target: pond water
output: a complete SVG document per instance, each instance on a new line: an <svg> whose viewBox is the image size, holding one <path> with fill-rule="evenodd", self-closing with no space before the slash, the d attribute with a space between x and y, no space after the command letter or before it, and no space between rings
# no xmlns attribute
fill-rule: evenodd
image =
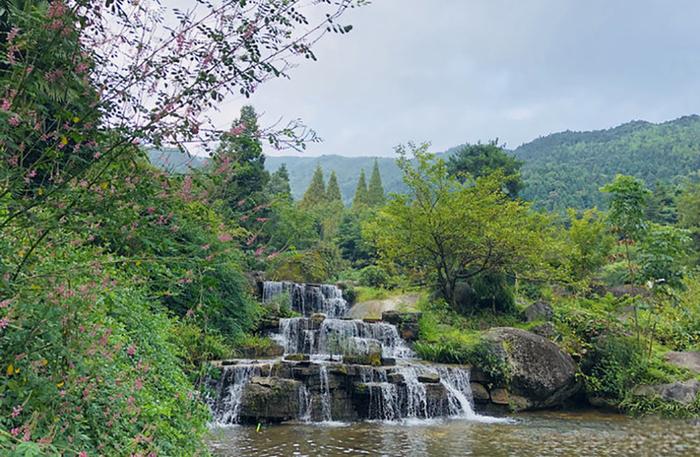
<svg viewBox="0 0 700 457"><path fill-rule="evenodd" d="M512 421L505 423L476 422L463 420L437 420L402 423L294 424L263 426L257 432L255 427L237 426L214 429L209 443L216 456L229 457L319 456L329 457L344 456L409 456L413 457L480 456L496 457L505 456L700 456L700 422L657 419L658 418L633 419L618 415L595 412L555 413L518 414Z"/></svg>

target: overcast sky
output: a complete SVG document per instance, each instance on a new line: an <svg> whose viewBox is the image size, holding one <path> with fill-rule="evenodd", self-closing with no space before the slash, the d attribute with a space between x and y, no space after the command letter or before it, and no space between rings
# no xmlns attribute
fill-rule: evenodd
<svg viewBox="0 0 700 457"><path fill-rule="evenodd" d="M264 115L262 123L300 117L320 134L325 142L311 146L305 154L392 155L393 145L411 140L432 142L436 152L466 142L499 138L511 148L551 132L606 128L635 119L659 122L700 111L700 0L374 0L373 4L353 11L344 19L355 27L348 36L328 35L315 48L319 62L305 62L291 73L291 80L277 80L263 85L250 101ZM242 100L229 100L216 116L224 125L234 118Z"/></svg>

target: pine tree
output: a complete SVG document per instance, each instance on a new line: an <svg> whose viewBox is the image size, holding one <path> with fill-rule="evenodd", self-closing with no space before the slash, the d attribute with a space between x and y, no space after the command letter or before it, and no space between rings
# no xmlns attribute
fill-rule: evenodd
<svg viewBox="0 0 700 457"><path fill-rule="evenodd" d="M269 174L264 168L265 157L263 153L256 113L252 106L243 106L240 112L240 118L234 121L230 131L222 135L220 144L214 156L213 166L218 167L225 162L229 164L222 184L219 189L222 197L234 211L245 211L265 203L262 192L269 179Z"/></svg>
<svg viewBox="0 0 700 457"><path fill-rule="evenodd" d="M335 171L332 171L329 179L326 191L326 197L327 201L332 202L338 201L342 202L342 197L340 189L338 184L337 177Z"/></svg>
<svg viewBox="0 0 700 457"><path fill-rule="evenodd" d="M375 159L372 173L369 184L368 191L367 199L369 206L380 206L384 204L385 200L385 196L380 173L377 160Z"/></svg>
<svg viewBox="0 0 700 457"><path fill-rule="evenodd" d="M302 207L311 208L326 201L326 194L323 173L320 165L317 166L310 184L305 193L301 202Z"/></svg>
<svg viewBox="0 0 700 457"><path fill-rule="evenodd" d="M353 208L357 208L368 205L368 191L367 187L365 174L364 169L362 169L358 183L355 193L353 201Z"/></svg>
<svg viewBox="0 0 700 457"><path fill-rule="evenodd" d="M284 162L276 171L271 174L270 179L267 185L266 190L267 194L272 198L282 199L290 201L292 200L291 190L288 171Z"/></svg>

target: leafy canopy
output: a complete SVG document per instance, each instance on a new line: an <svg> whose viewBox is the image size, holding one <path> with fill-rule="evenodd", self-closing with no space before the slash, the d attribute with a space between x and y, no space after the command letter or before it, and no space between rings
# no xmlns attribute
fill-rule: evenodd
<svg viewBox="0 0 700 457"><path fill-rule="evenodd" d="M474 183L462 181L448 172L447 164L428 152L426 144L418 146L409 143L408 147L398 146L399 162L409 193L401 195L393 195L387 205L378 212L377 218L366 225L367 233L376 243L382 258L433 282L442 296L449 302L454 304L456 283L460 279L468 279L485 272L525 273L535 271L549 271L545 257L550 245L550 230L544 217L531 211L527 203L510 199L503 191L504 175L497 173L479 178Z"/></svg>

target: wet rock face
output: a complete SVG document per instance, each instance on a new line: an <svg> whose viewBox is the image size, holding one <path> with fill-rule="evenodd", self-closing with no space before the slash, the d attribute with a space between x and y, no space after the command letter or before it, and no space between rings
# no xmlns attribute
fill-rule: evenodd
<svg viewBox="0 0 700 457"><path fill-rule="evenodd" d="M382 313L382 320L397 327L400 337L409 343L418 340L420 334L419 327L419 323L422 313L410 312L402 312L391 310L393 311L386 311Z"/></svg>
<svg viewBox="0 0 700 457"><path fill-rule="evenodd" d="M240 421L246 423L254 423L259 421L276 422L291 420L298 417L300 409L299 394L301 383L295 380L276 377L253 377L242 393L240 408Z"/></svg>
<svg viewBox="0 0 700 457"><path fill-rule="evenodd" d="M637 387L633 393L637 396L650 397L659 397L665 401L676 402L687 405L694 402L700 392L700 381L692 379L684 382L677 382L659 385L645 385Z"/></svg>
<svg viewBox="0 0 700 457"><path fill-rule="evenodd" d="M499 402L507 401L512 408L518 410L547 408L561 405L575 394L581 387L576 378L576 366L572 358L552 342L538 335L518 329L506 327L492 328L485 336L486 341L491 342L495 350L507 364L510 374L507 399L504 395L499 395Z"/></svg>

